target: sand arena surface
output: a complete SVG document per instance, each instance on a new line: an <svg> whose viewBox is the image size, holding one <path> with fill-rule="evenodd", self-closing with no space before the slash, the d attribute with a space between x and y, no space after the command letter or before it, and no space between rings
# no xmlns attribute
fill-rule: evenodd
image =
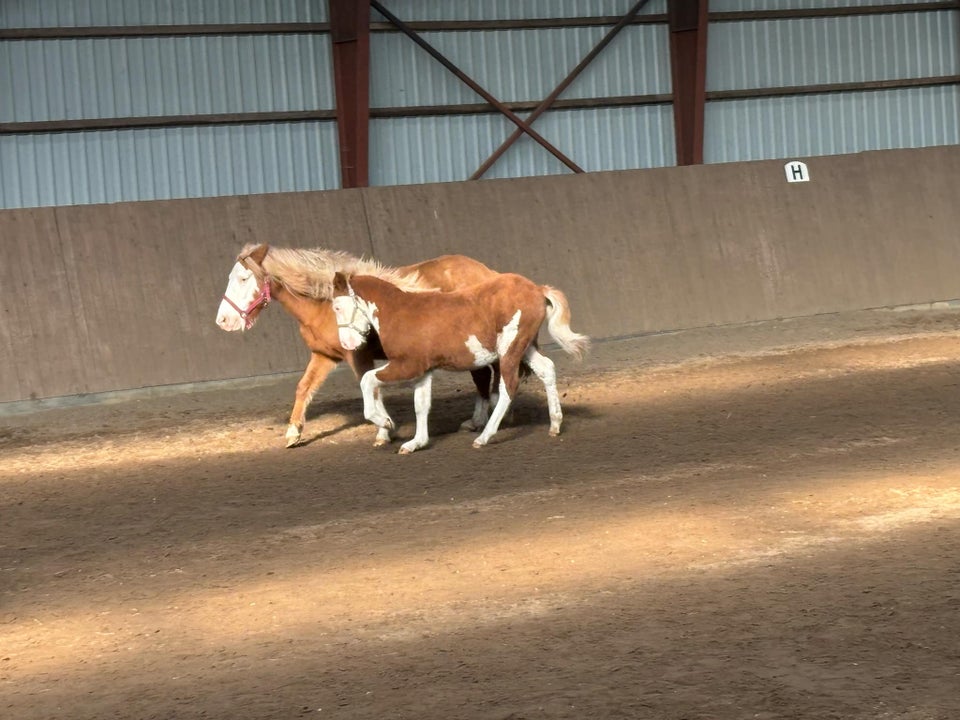
<svg viewBox="0 0 960 720"><path fill-rule="evenodd" d="M526 380L512 416L488 447L477 451L456 427L473 411L469 376L440 375L435 383L431 447L406 457L371 446L375 430L363 422L358 389L348 371L337 372L314 402L301 447L287 451L282 439L297 377L0 417L0 717L19 720L133 718L643 718L673 720L764 718L947 720L960 712L960 311L945 309L916 312L877 311L701 330L599 344L579 366L548 347L557 362L566 417L562 437L548 438L545 399L536 379ZM385 396L404 440L413 435L412 391L398 388Z"/></svg>

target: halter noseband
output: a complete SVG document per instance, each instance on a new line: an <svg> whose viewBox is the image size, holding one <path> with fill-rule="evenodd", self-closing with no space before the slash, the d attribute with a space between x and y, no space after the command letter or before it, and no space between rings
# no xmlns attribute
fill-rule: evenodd
<svg viewBox="0 0 960 720"><path fill-rule="evenodd" d="M249 255L242 255L237 257L237 262L253 272L255 276L259 276L263 278L258 294L246 309L241 308L224 293L223 298L240 316L244 320L246 329L250 329L253 324L252 313L259 308L264 307L271 301L270 278L259 264L250 259Z"/></svg>

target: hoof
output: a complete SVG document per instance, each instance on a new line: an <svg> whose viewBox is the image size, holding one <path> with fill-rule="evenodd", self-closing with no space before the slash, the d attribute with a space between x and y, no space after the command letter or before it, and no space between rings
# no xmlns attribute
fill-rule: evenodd
<svg viewBox="0 0 960 720"><path fill-rule="evenodd" d="M375 441L374 442L374 447L379 447L390 444L391 440L390 429L383 427L378 427Z"/></svg>
<svg viewBox="0 0 960 720"><path fill-rule="evenodd" d="M408 455L427 446L427 442L420 443L415 439L402 444L397 454Z"/></svg>
<svg viewBox="0 0 960 720"><path fill-rule="evenodd" d="M476 432L482 429L477 426L473 419L469 419L460 424L460 431L465 432Z"/></svg>
<svg viewBox="0 0 960 720"><path fill-rule="evenodd" d="M285 435L286 443L286 447L289 448L293 447L299 444L301 440L301 433L296 427L292 426L287 430Z"/></svg>
<svg viewBox="0 0 960 720"><path fill-rule="evenodd" d="M477 448L478 449L483 447L487 444L476 439L472 444L473 448Z"/></svg>
<svg viewBox="0 0 960 720"><path fill-rule="evenodd" d="M552 437L556 437L560 435L560 430L551 428L549 431L549 436Z"/></svg>

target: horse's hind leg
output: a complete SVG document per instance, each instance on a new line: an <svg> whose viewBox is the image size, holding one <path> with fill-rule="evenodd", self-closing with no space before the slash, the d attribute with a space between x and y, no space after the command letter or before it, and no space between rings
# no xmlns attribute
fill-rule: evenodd
<svg viewBox="0 0 960 720"><path fill-rule="evenodd" d="M416 431L413 439L403 444L399 450L399 454L408 454L426 446L429 442L428 427L428 418L431 405L432 393L432 373L428 372L416 383L414 391L414 398L416 418Z"/></svg>
<svg viewBox="0 0 960 720"><path fill-rule="evenodd" d="M492 437L496 433L516 394L519 384L519 358L511 359L505 357L500 360L500 372L499 393L496 405L494 406L489 419L481 434L474 440L473 447L479 448L487 444Z"/></svg>
<svg viewBox="0 0 960 720"><path fill-rule="evenodd" d="M471 375L477 391L473 416L461 424L460 429L466 431L479 431L484 427L489 417L491 398L491 379L495 373L491 366L487 366L471 370Z"/></svg>
<svg viewBox="0 0 960 720"><path fill-rule="evenodd" d="M315 394L337 363L337 360L313 351L306 369L297 386L295 400L285 435L286 447L294 447L301 441L302 433L305 422L307 409Z"/></svg>
<svg viewBox="0 0 960 720"><path fill-rule="evenodd" d="M562 412L556 382L556 376L555 363L540 352L532 345L525 353L525 363L537 376L543 383L546 394L550 419L550 426L549 435L554 436L559 435L562 421Z"/></svg>

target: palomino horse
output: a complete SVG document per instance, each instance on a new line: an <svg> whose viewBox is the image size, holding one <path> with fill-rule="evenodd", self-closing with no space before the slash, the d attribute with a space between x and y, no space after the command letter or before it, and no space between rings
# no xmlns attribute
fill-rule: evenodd
<svg viewBox="0 0 960 720"><path fill-rule="evenodd" d="M358 378L374 367L374 360L383 358L378 343L372 342L354 351L345 351L338 340L336 322L330 305L334 273L338 270L376 275L411 291L452 290L495 277L498 273L477 260L461 255L446 255L414 265L392 268L342 252L319 249L294 249L271 247L265 244L248 244L241 252L229 275L228 284L217 313L216 324L226 331L243 331L251 328L266 305L274 298L298 321L301 336L311 352L310 360L297 386L295 399L285 436L287 448L300 443L309 404L333 368L341 361L346 361ZM462 424L465 429L480 429L486 423L489 412L492 369L479 367L473 374L478 393L473 417ZM389 432L378 432L377 444L389 442Z"/></svg>
<svg viewBox="0 0 960 720"><path fill-rule="evenodd" d="M474 448L486 445L497 430L519 387L521 362L527 365L544 383L550 419L550 436L559 435L562 417L554 363L538 351L535 340L544 321L551 337L568 353L580 357L589 345L589 338L570 329L570 309L565 295L554 287L537 285L523 276L506 273L471 287L448 293L409 293L378 277L357 275L351 277L339 272L335 275L333 309L338 322L340 343L349 351L363 347L374 328L388 363L366 372L361 379L365 417L384 432L395 427L383 404L380 389L384 384L414 380L416 430L414 438L401 446L400 454L408 454L426 446L429 440L427 423L431 400L432 373L435 369L474 370L500 361L499 398L481 434L473 441Z"/></svg>

